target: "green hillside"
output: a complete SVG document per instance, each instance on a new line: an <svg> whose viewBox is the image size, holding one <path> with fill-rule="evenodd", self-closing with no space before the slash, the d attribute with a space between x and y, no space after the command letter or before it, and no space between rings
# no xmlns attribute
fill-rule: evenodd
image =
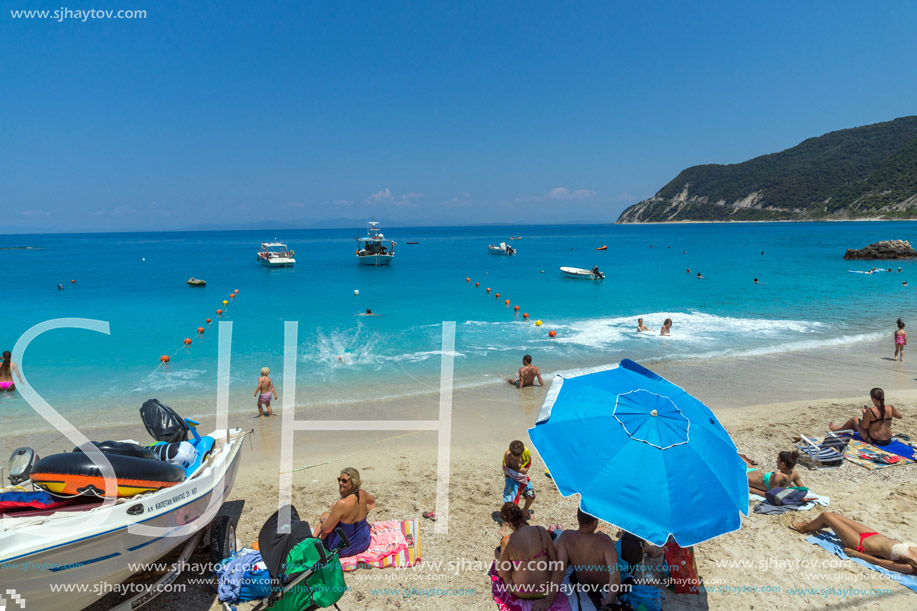
<svg viewBox="0 0 917 611"><path fill-rule="evenodd" d="M704 221L844 219L851 218L917 218L917 115L873 125L842 130L807 140L786 151L761 156L739 164L721 165L714 164L695 166L684 170L653 197L631 206L621 214L618 223L692 220Z"/></svg>

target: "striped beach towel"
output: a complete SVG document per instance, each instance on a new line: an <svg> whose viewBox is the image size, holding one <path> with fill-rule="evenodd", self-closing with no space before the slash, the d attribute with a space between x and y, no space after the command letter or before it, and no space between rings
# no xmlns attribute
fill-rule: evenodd
<svg viewBox="0 0 917 611"><path fill-rule="evenodd" d="M901 456L898 462L892 465L884 465L865 459L859 457L858 453L863 450L869 451L875 454L881 455L896 456L893 452L887 451L881 447L869 444L857 439L852 439L844 455L847 460L871 470L875 470L892 466L908 464L912 464L916 461Z"/></svg>
<svg viewBox="0 0 917 611"><path fill-rule="evenodd" d="M401 521L393 520L372 523L370 532L371 540L369 548L362 553L353 556L339 558L344 571L354 571L361 567L368 568L409 567L419 563L421 556L419 518Z"/></svg>

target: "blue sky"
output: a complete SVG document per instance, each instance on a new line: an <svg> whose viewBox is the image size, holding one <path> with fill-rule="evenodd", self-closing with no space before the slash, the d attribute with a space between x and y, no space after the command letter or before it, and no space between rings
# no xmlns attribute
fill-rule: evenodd
<svg viewBox="0 0 917 611"><path fill-rule="evenodd" d="M863 2L338 2L174 2L94 0L78 6L33 0L6 0L0 22L0 208L4 232L178 229L201 224L242 226L270 221L302 226L329 219L381 219L386 225L612 222L625 207L655 193L685 167L705 163L731 163L788 148L811 136L917 113L917 38L913 35L917 4L887 1L869 8ZM146 19L14 19L8 10L62 8L147 10Z"/></svg>

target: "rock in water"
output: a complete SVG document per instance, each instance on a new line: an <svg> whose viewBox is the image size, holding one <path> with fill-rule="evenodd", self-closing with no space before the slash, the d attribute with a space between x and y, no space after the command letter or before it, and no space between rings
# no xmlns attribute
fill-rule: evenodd
<svg viewBox="0 0 917 611"><path fill-rule="evenodd" d="M886 240L874 243L860 250L852 249L848 249L844 257L845 260L857 259L861 260L878 259L900 259L917 257L917 253L908 241L902 240Z"/></svg>

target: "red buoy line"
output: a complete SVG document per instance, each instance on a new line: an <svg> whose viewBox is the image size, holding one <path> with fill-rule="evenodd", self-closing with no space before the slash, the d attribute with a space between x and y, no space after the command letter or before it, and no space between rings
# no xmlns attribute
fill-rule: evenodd
<svg viewBox="0 0 917 611"><path fill-rule="evenodd" d="M557 334L555 330L550 330L548 334L551 339L556 338ZM528 321L530 316L527 312L522 312L522 318L524 321ZM515 313L519 313L521 309L519 305L514 305L513 310ZM504 305L509 307L512 302L508 299L504 299ZM466 277L465 282L470 285L471 281L471 277ZM487 287L484 289L488 295L491 293L491 288ZM499 293L494 293L495 299L499 299L502 295ZM473 287L478 288L480 287L480 282L475 282ZM540 320L536 321L536 326L543 326Z"/></svg>

